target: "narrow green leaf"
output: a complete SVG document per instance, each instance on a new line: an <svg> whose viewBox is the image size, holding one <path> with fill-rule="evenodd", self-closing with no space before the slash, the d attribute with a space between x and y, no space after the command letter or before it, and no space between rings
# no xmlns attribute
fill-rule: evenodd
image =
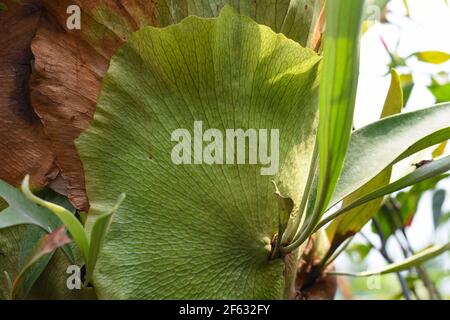
<svg viewBox="0 0 450 320"><path fill-rule="evenodd" d="M98 257L98 255L101 249L103 242L105 236L109 227L112 217L112 216L122 203L125 198L125 194L121 194L113 208L109 211L103 214L96 218L92 226L90 233L90 241L89 254L88 261L86 265L86 283L90 282Z"/></svg>
<svg viewBox="0 0 450 320"><path fill-rule="evenodd" d="M331 241L330 250L334 250L345 240L356 233L376 214L383 199L379 198L368 202L365 204L355 208L343 216L337 218L331 223L327 230L328 235ZM398 75L394 68L391 71L391 83L380 118L384 118L401 112L403 105L403 97L401 83ZM357 199L371 192L376 189L389 183L391 176L391 171L392 167L388 166L374 178L344 199L342 206L346 207Z"/></svg>
<svg viewBox="0 0 450 320"><path fill-rule="evenodd" d="M23 289L22 287L28 270L36 263L42 258L54 252L58 248L63 246L71 242L71 240L66 234L65 226L61 226L61 227L51 233L44 235L42 239L37 244L25 263L23 268L15 279L13 283L12 292L12 298L15 299L19 295L23 296Z"/></svg>
<svg viewBox="0 0 450 320"><path fill-rule="evenodd" d="M9 292L7 299L12 299L12 296L11 296L13 289L13 283L11 278L8 272L7 271L3 271L4 278L5 284Z"/></svg>
<svg viewBox="0 0 450 320"><path fill-rule="evenodd" d="M29 257L35 249L37 243L43 238L46 233L40 228L34 225L29 225L26 230L22 245L20 249L19 259L19 263L18 267L21 271L25 266ZM36 281L45 269L47 266L53 255L53 251L43 257L38 261L28 268L28 269L22 283L21 288L22 297L26 297L30 291Z"/></svg>
<svg viewBox="0 0 450 320"><path fill-rule="evenodd" d="M421 251L415 254L400 262L387 265L383 267L374 270L357 273L335 272L331 272L327 274L331 275L340 276L363 277L367 277L375 275L380 275L403 271L419 266L425 262L438 256L446 251L450 250L450 243L443 245L435 245Z"/></svg>
<svg viewBox="0 0 450 320"><path fill-rule="evenodd" d="M47 233L57 229L61 225L61 221L55 216L54 216L50 210L43 208L28 200L24 194L14 187L1 180L0 181L0 198L6 200L5 209L0 212L0 229L12 227L18 225L26 224L33 225L38 227ZM50 192L45 195L46 198L51 198L51 200L60 202L62 205L73 208L65 197L55 194L57 193ZM72 251L69 246L62 247L62 249L69 261L74 261L74 256Z"/></svg>
<svg viewBox="0 0 450 320"><path fill-rule="evenodd" d="M380 119L400 113L402 109L403 105L403 94L401 82L400 78L398 74L395 69L391 69L391 81L387 96L384 104Z"/></svg>
<svg viewBox="0 0 450 320"><path fill-rule="evenodd" d="M416 111L390 116L368 125L354 132L351 138L349 149L346 156L343 170L330 204L334 205L372 179L387 167L416 152L446 140L450 138L450 103L447 103Z"/></svg>
<svg viewBox="0 0 450 320"><path fill-rule="evenodd" d="M326 2L326 28L324 42L324 57L319 97L319 104L320 116L318 134L319 151L318 212L322 212L328 204L334 190L344 162L344 158L347 150L353 124L353 118L359 70L359 39L364 1L358 0L352 1L340 0Z"/></svg>
<svg viewBox="0 0 450 320"><path fill-rule="evenodd" d="M411 73L407 73L405 74L401 74L400 76L400 80L402 85L404 105L405 107L408 102L409 98L412 92L412 90L414 86L414 82L413 77Z"/></svg>
<svg viewBox="0 0 450 320"><path fill-rule="evenodd" d="M52 211L63 223L67 228L81 252L85 264L88 260L89 242L83 227L79 220L71 213L65 208L53 203L44 200L38 197L32 193L29 187L29 174L24 179L22 183L22 190L28 199Z"/></svg>
<svg viewBox="0 0 450 320"><path fill-rule="evenodd" d="M445 141L441 143L433 150L432 155L433 159L440 157L444 152L448 141Z"/></svg>
<svg viewBox="0 0 450 320"><path fill-rule="evenodd" d="M316 230L322 227L339 216L367 202L393 192L400 190L409 186L446 172L450 169L450 156L449 156L425 165L417 169L413 172L405 176L394 182L380 188L356 200L349 205L338 210L321 221L317 226Z"/></svg>
<svg viewBox="0 0 450 320"><path fill-rule="evenodd" d="M441 220L442 214L442 207L445 201L446 195L446 191L442 189L438 189L440 190L436 190L433 194L432 201L433 224L436 230L439 225Z"/></svg>
<svg viewBox="0 0 450 320"><path fill-rule="evenodd" d="M434 96L436 100L436 103L446 102L450 101L450 82L442 84L438 83L437 81L433 81L431 85L428 88L430 91Z"/></svg>
<svg viewBox="0 0 450 320"><path fill-rule="evenodd" d="M406 12L406 16L409 17L410 17L410 9L408 3L408 1L407 0L403 0L403 2Z"/></svg>
<svg viewBox="0 0 450 320"><path fill-rule="evenodd" d="M450 58L450 54L444 52L438 51L422 51L424 52L419 52L412 54L417 57L420 61L435 64L440 64L445 62L449 60Z"/></svg>
<svg viewBox="0 0 450 320"><path fill-rule="evenodd" d="M9 206L0 213L0 229L23 224L32 224L38 226L47 232L50 232L57 229L61 224L59 220L53 216L53 214L48 210L39 206L28 200L22 192L14 187L1 180L0 181L0 197L4 198L9 205Z"/></svg>

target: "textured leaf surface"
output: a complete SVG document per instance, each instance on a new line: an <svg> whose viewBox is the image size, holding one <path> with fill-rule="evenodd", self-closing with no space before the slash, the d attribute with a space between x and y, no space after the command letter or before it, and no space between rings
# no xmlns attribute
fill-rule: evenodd
<svg viewBox="0 0 450 320"><path fill-rule="evenodd" d="M87 210L89 206L85 191L85 184L82 166L74 145L74 140L88 127L93 115L102 79L108 67L109 61L116 49L126 41L132 32L146 25L157 26L166 26L180 21L189 15L209 17L217 16L223 6L228 3L239 12L246 15L303 44L312 41L309 37L311 27L319 17L318 13L322 0L246 0L240 1L218 0L211 1L173 0L128 0L124 1L108 0L97 1L91 0L42 0L42 5L45 9L32 45L35 62L30 84L33 108L43 121L47 135L50 139L67 188L67 195L75 206L81 210ZM81 9L81 30L67 30L66 21L69 16L66 11L69 5L77 4Z"/></svg>
<svg viewBox="0 0 450 320"><path fill-rule="evenodd" d="M298 44L225 8L218 19L187 18L181 24L162 29L147 27L135 33L127 44L118 51L105 78L93 124L77 141L77 148L80 153L86 173L87 189L93 211L100 212L113 206L118 195L124 192L128 196L114 217L94 274L94 282L98 295L103 298L281 298L284 289L283 262L279 259L268 261L268 244L278 229L278 205L272 181L276 183L281 194L292 199L295 207L299 203L311 157L317 121L317 77L319 57L311 50L304 49ZM227 129L279 129L279 172L274 176L261 176L261 165L175 165L170 158L172 149L171 134L175 129L185 128L192 132L195 119L203 121L203 129L216 128L223 132Z"/></svg>
<svg viewBox="0 0 450 320"><path fill-rule="evenodd" d="M10 288L8 288L6 279L5 272L7 272L12 282L19 272L17 267L19 263L19 254L22 242L22 239L25 233L26 227L24 226L18 226L10 228L0 229L0 300L10 299L11 295Z"/></svg>

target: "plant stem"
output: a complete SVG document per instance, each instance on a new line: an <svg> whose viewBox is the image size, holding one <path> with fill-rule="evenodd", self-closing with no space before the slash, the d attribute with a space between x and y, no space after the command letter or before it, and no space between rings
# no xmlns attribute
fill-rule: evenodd
<svg viewBox="0 0 450 320"><path fill-rule="evenodd" d="M300 205L298 211L298 213L294 220L293 224L287 229L285 233L286 237L285 238L283 234L283 238L280 243L290 243L297 234L305 219L305 210L310 193L317 167L318 161L318 145L316 140L309 169L307 181L305 187Z"/></svg>
<svg viewBox="0 0 450 320"><path fill-rule="evenodd" d="M294 250L302 244L312 234L314 229L321 217L322 205L316 205L314 209L313 213L309 222L307 222L306 227L293 239L291 243L286 246L281 248L282 253L288 253ZM319 204L323 203L325 195L324 193L320 193Z"/></svg>

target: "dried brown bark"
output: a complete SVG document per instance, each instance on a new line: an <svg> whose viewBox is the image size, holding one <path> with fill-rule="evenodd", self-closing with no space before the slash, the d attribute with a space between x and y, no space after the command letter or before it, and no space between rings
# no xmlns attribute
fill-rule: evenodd
<svg viewBox="0 0 450 320"><path fill-rule="evenodd" d="M45 9L32 44L32 50L35 57L34 68L30 83L33 108L39 116L51 141L67 192L67 196L77 209L87 211L89 207L85 186L83 168L75 147L74 141L89 124L95 111L96 102L101 86L101 81L108 68L109 61L117 48L124 43L129 35L143 25L154 24L152 11L153 1L114 1L110 0L96 1L89 0L69 1L43 0L42 4ZM80 5L81 11L81 30L69 30L66 25L68 15L66 11L70 4Z"/></svg>
<svg viewBox="0 0 450 320"><path fill-rule="evenodd" d="M295 286L296 290L296 295L291 299L300 300L333 300L337 290L337 277L327 275L328 272L334 269L333 264L323 267L321 263L324 255L328 249L328 242L325 235L321 235L319 242L317 236L312 236L309 240L300 259L298 266L296 282Z"/></svg>
<svg viewBox="0 0 450 320"><path fill-rule="evenodd" d="M108 66L108 60L100 55L90 46L62 28L55 19L46 12L40 22L38 30L32 44L32 49L35 56L35 64L30 84L33 107L42 120L46 132L52 142L53 149L67 190L67 194L72 203L80 210L88 210L88 200L85 193L84 176L81 162L77 154L74 141L84 129L88 127L93 116L102 78Z"/></svg>
<svg viewBox="0 0 450 320"><path fill-rule="evenodd" d="M30 102L28 80L31 72L32 58L30 44L35 33L41 13L40 7L36 1L22 1L20 5L12 1L3 1L8 6L8 10L0 13L0 32L1 36L0 57L0 158L2 162L0 166L0 178L13 185L19 185L26 174L31 174L31 184L36 187L43 187L56 177L59 171L52 152L50 142L44 132L42 124L32 108Z"/></svg>
<svg viewBox="0 0 450 320"><path fill-rule="evenodd" d="M128 36L134 31L145 25L169 24L171 19L162 21L165 11L158 3L160 15L155 14L156 1L128 0L123 1L105 0L100 1L86 0L75 1L71 0L34 0L16 4L12 1L5 1L8 11L0 13L0 24L5 28L0 51L0 108L2 115L0 122L0 155L3 161L0 171L0 178L15 185L20 183L26 173L31 174L32 185L42 187L49 184L60 192L67 194L70 200L78 209L86 211L89 207L85 189L83 169L73 141L88 127L94 113L102 79L107 70L110 59L118 47L125 42ZM81 30L69 30L66 25L68 16L67 9L73 3L81 8ZM35 60L31 67L33 55Z"/></svg>

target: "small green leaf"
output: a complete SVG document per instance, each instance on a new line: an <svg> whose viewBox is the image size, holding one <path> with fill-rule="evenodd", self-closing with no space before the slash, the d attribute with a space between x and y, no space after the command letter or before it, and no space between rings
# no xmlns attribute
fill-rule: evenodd
<svg viewBox="0 0 450 320"><path fill-rule="evenodd" d="M1 180L0 181L0 200L6 200L4 210L0 212L0 229L12 227L17 225L28 224L34 225L40 228L47 233L57 229L61 225L61 221L56 217L47 209L41 207L28 200L24 194L17 189ZM73 208L66 198L53 192L46 192L45 197L52 201L56 201L69 208ZM62 247L62 249L67 257L70 261L74 260L73 252L69 246Z"/></svg>
<svg viewBox="0 0 450 320"><path fill-rule="evenodd" d="M441 143L433 150L432 155L433 159L440 157L444 152L448 141L445 141Z"/></svg>
<svg viewBox="0 0 450 320"><path fill-rule="evenodd" d="M121 194L116 203L110 211L95 218L90 234L90 242L88 239L87 232L79 220L65 208L54 203L43 200L32 193L29 188L29 176L27 175L22 183L22 190L27 197L32 201L52 211L65 225L71 234L81 253L86 266L87 277L85 278L88 283L94 270L104 237L107 231L112 215L118 208L125 198L125 194Z"/></svg>
<svg viewBox="0 0 450 320"><path fill-rule="evenodd" d="M445 201L446 195L446 191L442 189L438 189L440 190L436 190L433 194L432 201L433 224L436 230L439 225L441 220L442 214L442 207Z"/></svg>
<svg viewBox="0 0 450 320"><path fill-rule="evenodd" d="M81 252L85 264L88 260L89 244L84 228L80 222L73 214L63 207L53 203L44 200L38 197L32 193L29 187L29 174L24 179L22 183L22 190L26 197L30 200L50 210L62 221L67 228Z"/></svg>
<svg viewBox="0 0 450 320"><path fill-rule="evenodd" d="M62 223L56 218L53 215L50 211L35 204L27 199L24 194L17 189L1 180L0 181L0 197L4 198L9 205L9 206L0 213L0 229L23 224L32 224L38 226L47 232L50 232L57 229Z"/></svg>
<svg viewBox="0 0 450 320"><path fill-rule="evenodd" d="M283 239L283 236L290 220L292 212L294 208L294 203L292 199L288 197L283 196L280 192L275 182L272 180L275 190L275 195L277 199L278 205L278 228L277 237L275 245L276 249L271 251L271 258L275 257L278 252L277 250L280 244Z"/></svg>
<svg viewBox="0 0 450 320"><path fill-rule="evenodd" d="M414 86L414 82L413 77L411 73L405 73L407 74L402 74L400 75L400 79L402 87L403 93L404 106L407 104L413 88Z"/></svg>
<svg viewBox="0 0 450 320"><path fill-rule="evenodd" d="M404 104L403 99L403 95L400 77L394 68L391 71L391 81L387 96L384 104L380 119L400 113Z"/></svg>
<svg viewBox="0 0 450 320"><path fill-rule="evenodd" d="M361 263L367 256L370 252L372 248L369 244L357 243L355 243L346 249L345 253L346 252L354 262Z"/></svg>
<svg viewBox="0 0 450 320"><path fill-rule="evenodd" d="M12 294L13 299L19 295L23 296L22 287L28 270L36 263L42 258L52 253L57 249L71 242L71 239L66 235L66 231L64 226L62 226L51 233L44 235L42 239L37 244L25 263L23 268L15 279L13 283Z"/></svg>
<svg viewBox="0 0 450 320"><path fill-rule="evenodd" d="M445 62L449 60L450 58L450 54L444 52L438 51L422 51L424 52L419 52L412 54L417 57L420 61L435 64L440 64Z"/></svg>
<svg viewBox="0 0 450 320"><path fill-rule="evenodd" d="M92 277L98 257L98 255L102 247L103 241L108 229L113 215L120 206L125 198L125 194L121 194L113 208L110 211L93 218L94 220L90 234L90 241L89 254L88 261L86 265L86 283L89 283ZM88 217L91 219L93 217Z"/></svg>
<svg viewBox="0 0 450 320"><path fill-rule="evenodd" d="M434 96L436 100L436 103L446 102L450 101L450 82L448 83L441 84L435 81L433 81L431 85L428 88L430 91Z"/></svg>
<svg viewBox="0 0 450 320"><path fill-rule="evenodd" d="M8 272L7 271L3 271L4 279L6 287L9 293L7 299L12 299L12 296L11 296L13 289L13 283L11 278Z"/></svg>
<svg viewBox="0 0 450 320"><path fill-rule="evenodd" d="M446 212L448 213L443 214L440 219L439 223L442 224L443 224L450 220L450 212Z"/></svg>

